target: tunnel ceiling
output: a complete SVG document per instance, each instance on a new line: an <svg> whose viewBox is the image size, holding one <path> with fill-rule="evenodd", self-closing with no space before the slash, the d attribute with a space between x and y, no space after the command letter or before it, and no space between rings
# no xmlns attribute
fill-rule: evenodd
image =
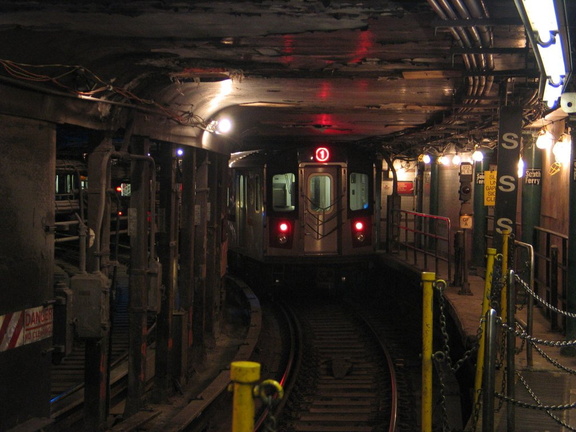
<svg viewBox="0 0 576 432"><path fill-rule="evenodd" d="M545 108L537 101L539 75L513 0L443 0L363 1L249 0L245 1L77 1L0 1L0 60L0 88L24 86L37 91L44 89L113 102L111 110L135 106L142 116L165 117L166 121L151 125L148 134L164 138L185 136L182 131L205 128L211 116L227 114L233 118L235 129L228 141L231 151L302 141L345 141L410 157L428 148L441 149L451 142L463 147L482 140L493 141L496 137L499 104L523 103L527 122L541 115Z"/></svg>

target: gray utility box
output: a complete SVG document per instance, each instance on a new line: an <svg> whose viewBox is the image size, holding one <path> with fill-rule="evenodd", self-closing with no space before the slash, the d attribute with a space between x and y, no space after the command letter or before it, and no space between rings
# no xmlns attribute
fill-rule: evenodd
<svg viewBox="0 0 576 432"><path fill-rule="evenodd" d="M109 328L109 320L110 308L109 301L110 281L101 271L89 274L79 274L72 277L70 285L71 289L74 294L74 306L75 328L77 337L82 338L101 338L105 336Z"/></svg>

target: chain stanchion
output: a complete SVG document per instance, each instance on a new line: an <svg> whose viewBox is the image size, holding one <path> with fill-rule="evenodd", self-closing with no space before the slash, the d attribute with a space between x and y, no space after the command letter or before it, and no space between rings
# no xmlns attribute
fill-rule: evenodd
<svg viewBox="0 0 576 432"><path fill-rule="evenodd" d="M282 386L276 381L272 380L265 380L258 384L256 383L260 378L260 364L255 362L245 361L231 362L230 371L230 376L232 383L228 389L233 392L233 399L232 432L254 432L255 405L254 398L259 397L268 408L268 417L266 427L266 431L273 432L276 430L276 421L272 414L272 405L274 401L282 398L284 393Z"/></svg>
<svg viewBox="0 0 576 432"><path fill-rule="evenodd" d="M479 402L480 391L482 383L482 375L484 363L485 337L485 331L486 323L484 319L490 307L491 285L494 267L494 263L496 252L496 248L487 248L487 260L485 276L485 281L481 315L482 319L478 350L475 380L475 402Z"/></svg>
<svg viewBox="0 0 576 432"><path fill-rule="evenodd" d="M422 432L428 432L432 430L432 417L433 395L432 387L433 377L433 295L433 285L436 276L434 272L423 272L421 276L422 284L423 305L422 328L422 387L421 428Z"/></svg>

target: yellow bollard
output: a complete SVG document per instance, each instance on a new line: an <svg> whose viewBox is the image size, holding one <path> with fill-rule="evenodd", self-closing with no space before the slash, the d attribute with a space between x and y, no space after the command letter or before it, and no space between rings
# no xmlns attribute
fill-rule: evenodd
<svg viewBox="0 0 576 432"><path fill-rule="evenodd" d="M423 272L421 278L422 282L423 298L422 338L422 401L421 414L422 432L428 432L432 431L432 417L433 395L432 383L433 379L433 361L432 357L433 353L433 284L436 276L434 272Z"/></svg>
<svg viewBox="0 0 576 432"><path fill-rule="evenodd" d="M232 432L254 432L255 405L253 393L253 389L260 377L260 364L255 362L245 361L231 362L230 377L233 384L233 407Z"/></svg>
<svg viewBox="0 0 576 432"><path fill-rule="evenodd" d="M490 307L490 300L492 281L494 263L496 252L496 248L487 248L487 260L485 276L484 296L483 297L482 310L481 319L485 318ZM475 379L475 403L478 402L479 392L482 385L482 379L484 363L485 337L486 323L482 320L481 327L481 332L479 340Z"/></svg>
<svg viewBox="0 0 576 432"><path fill-rule="evenodd" d="M508 307L507 303L507 287L508 283L507 279L508 269L509 243L510 236L510 232L511 231L507 230L502 233L502 269L501 278L502 288L501 292L500 313L501 318L502 322L506 322L507 318L507 311Z"/></svg>

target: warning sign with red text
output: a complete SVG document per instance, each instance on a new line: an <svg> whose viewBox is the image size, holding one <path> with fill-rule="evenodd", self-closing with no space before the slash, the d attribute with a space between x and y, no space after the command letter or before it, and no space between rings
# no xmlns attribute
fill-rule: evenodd
<svg viewBox="0 0 576 432"><path fill-rule="evenodd" d="M0 352L15 348L42 340L51 337L53 332L53 310L52 306L45 307L40 306L21 311L10 313L0 316Z"/></svg>

